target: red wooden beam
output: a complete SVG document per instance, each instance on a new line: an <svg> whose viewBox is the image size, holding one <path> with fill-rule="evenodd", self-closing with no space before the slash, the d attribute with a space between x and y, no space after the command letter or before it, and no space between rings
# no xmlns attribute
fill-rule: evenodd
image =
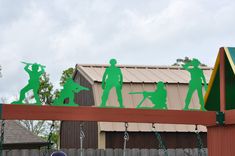
<svg viewBox="0 0 235 156"><path fill-rule="evenodd" d="M127 108L123 109L119 108L103 108L83 106L78 107L52 106L40 106L26 105L22 105L2 104L2 119L9 120L62 120L85 121L92 121L115 122L127 122L150 123L161 123L182 124L186 124L212 125L216 125L216 113L214 112L193 111L171 110L151 110L141 109Z"/></svg>
<svg viewBox="0 0 235 156"><path fill-rule="evenodd" d="M235 110L228 110L226 111L225 112L225 124L235 124Z"/></svg>

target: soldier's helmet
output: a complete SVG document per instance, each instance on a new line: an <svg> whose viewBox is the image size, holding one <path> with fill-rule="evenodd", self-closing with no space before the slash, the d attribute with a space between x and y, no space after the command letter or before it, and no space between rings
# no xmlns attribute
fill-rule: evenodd
<svg viewBox="0 0 235 156"><path fill-rule="evenodd" d="M165 87L164 82L160 81L156 84L156 85L158 89L160 88L164 88Z"/></svg>
<svg viewBox="0 0 235 156"><path fill-rule="evenodd" d="M112 59L109 61L110 65L116 65L117 63L116 59Z"/></svg>

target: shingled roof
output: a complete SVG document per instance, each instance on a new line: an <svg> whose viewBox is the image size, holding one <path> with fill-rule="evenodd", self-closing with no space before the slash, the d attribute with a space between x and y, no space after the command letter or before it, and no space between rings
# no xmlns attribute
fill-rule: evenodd
<svg viewBox="0 0 235 156"><path fill-rule="evenodd" d="M18 146L21 148L33 148L33 145L35 145L35 147L39 147L44 146L47 144L43 139L37 136L15 121L7 120L5 121L4 134L4 145L10 145L14 146L15 149L17 145ZM22 146L23 144L24 146L24 147ZM0 127L1 129L1 124Z"/></svg>
<svg viewBox="0 0 235 156"><path fill-rule="evenodd" d="M163 81L165 83L167 91L167 97L168 109L180 110L184 107L184 103L187 92L188 86L190 79L190 74L184 70L180 67L164 66L148 66L120 65L121 70L123 74L123 80L124 82L122 91L123 95L123 102L126 108L135 108L138 103L142 99L142 95L131 95L127 93L137 91L139 92L144 91L150 91L155 90L155 83L159 81ZM96 107L99 106L101 102L101 98L103 90L101 86L102 78L104 72L107 65L101 65L77 64L77 71L85 77L92 85L92 88ZM176 131L183 132L187 131L191 132L195 130L195 126L187 125L163 124L159 124L157 127L159 131L163 131L176 132ZM102 131L124 131L124 127L123 123L115 123L99 122L99 129ZM130 123L128 130L131 131L151 131L152 129L151 124L135 123ZM108 101L107 100L107 105L114 105L118 106L115 90L111 90ZM199 101L196 95L194 95L191 102L190 107L196 109L200 108ZM212 68L202 67L207 82L209 82L210 76L212 72ZM150 101L146 100L142 105L148 106L152 105ZM206 131L206 128L202 126L198 127L202 131Z"/></svg>

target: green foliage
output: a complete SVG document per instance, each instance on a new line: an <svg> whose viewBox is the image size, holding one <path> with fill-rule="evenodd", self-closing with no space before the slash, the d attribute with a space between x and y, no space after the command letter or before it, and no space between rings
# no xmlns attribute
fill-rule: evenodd
<svg viewBox="0 0 235 156"><path fill-rule="evenodd" d="M65 83L68 78L72 78L74 72L74 68L71 67L63 71L60 79L60 86L64 86ZM57 89L56 89L54 93L54 97L55 99L59 98L60 94L61 94L61 90Z"/></svg>
<svg viewBox="0 0 235 156"><path fill-rule="evenodd" d="M50 105L53 101L55 97L55 92L53 92L53 85L50 81L49 74L45 73L40 77L40 80L39 95L39 96L42 103L47 104L49 104Z"/></svg>
<svg viewBox="0 0 235 156"><path fill-rule="evenodd" d="M186 56L187 57L181 58L176 59L176 62L171 66L180 66L184 64L186 64L192 61L193 59L190 58ZM204 67L208 66L206 64L202 63L200 63L200 66Z"/></svg>
<svg viewBox="0 0 235 156"><path fill-rule="evenodd" d="M63 86L68 78L72 78L74 72L74 68L71 67L63 71L62 75L60 79L60 86Z"/></svg>
<svg viewBox="0 0 235 156"><path fill-rule="evenodd" d="M60 125L60 121L55 121L54 125L54 129L51 131L52 137L51 135L51 140L53 144L52 148L54 148L58 149L59 145L59 133ZM45 140L46 142L48 139L50 131L48 131L46 135L42 135L41 138ZM52 123L51 121L47 121L47 127L51 127Z"/></svg>

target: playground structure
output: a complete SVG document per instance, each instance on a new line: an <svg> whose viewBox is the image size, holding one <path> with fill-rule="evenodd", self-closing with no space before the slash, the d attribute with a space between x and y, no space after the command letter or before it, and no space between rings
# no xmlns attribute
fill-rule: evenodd
<svg viewBox="0 0 235 156"><path fill-rule="evenodd" d="M1 117L4 120L63 120L86 121L124 122L153 123L189 124L196 125L203 125L207 126L208 132L207 140L209 156L214 156L221 155L232 156L235 151L233 147L235 145L234 141L235 137L233 134L235 131L235 110L233 110L235 106L232 102L233 95L230 91L234 83L233 79L234 75L229 72L234 70L233 56L227 54L235 53L233 48L220 48L215 67L209 84L208 91L205 96L205 108L209 111L189 110L185 111L181 110L151 110L127 108L101 108L85 106L75 107L42 106L24 105L14 105L0 104L2 110Z"/></svg>

